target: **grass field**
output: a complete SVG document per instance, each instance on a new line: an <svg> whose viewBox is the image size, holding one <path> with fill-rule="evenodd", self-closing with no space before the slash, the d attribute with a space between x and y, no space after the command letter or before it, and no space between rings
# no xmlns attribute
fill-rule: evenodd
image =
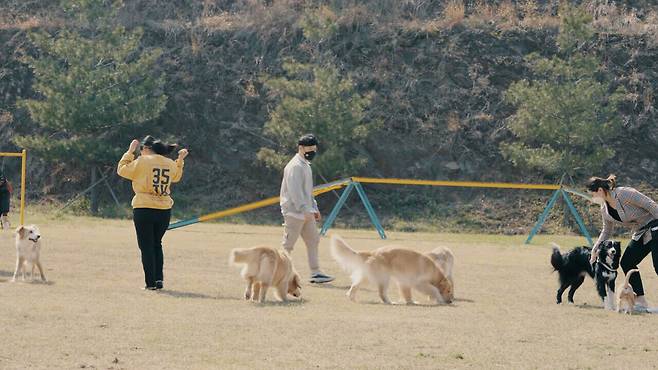
<svg viewBox="0 0 658 370"><path fill-rule="evenodd" d="M244 286L237 269L226 265L230 248L257 245L279 245L281 228L222 224L196 225L170 232L165 237L165 289L161 292L141 291L144 281L131 222L80 218L27 218L40 224L44 244L42 259L50 283L9 282L16 261L12 234L0 231L0 323L4 333L0 348L0 369L51 368L141 369L264 368L652 368L658 366L657 315L623 316L603 310L590 279L576 293L576 306L558 306L553 302L557 282L549 267L550 240L568 247L582 243L581 238L540 236L531 247L522 245L524 237L413 233L390 233L388 241L380 241L373 230L337 231L358 249L371 249L391 243L424 251L445 245L455 252L456 302L445 306L382 305L373 289L361 290L358 303L351 303L345 295L350 280L328 256L328 238L322 238L321 261L324 271L338 276L333 284L318 286L304 285L302 301L285 304L276 303L256 304L241 300ZM641 265L649 300L658 303L658 282L648 257ZM300 240L293 255L296 266L305 278L308 274L305 249ZM397 291L391 291L391 299L398 300Z"/></svg>

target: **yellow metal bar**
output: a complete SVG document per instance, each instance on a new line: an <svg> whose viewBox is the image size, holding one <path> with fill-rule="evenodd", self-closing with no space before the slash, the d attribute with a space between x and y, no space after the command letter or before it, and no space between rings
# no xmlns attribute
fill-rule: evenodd
<svg viewBox="0 0 658 370"><path fill-rule="evenodd" d="M23 156L23 153L19 152L20 153L6 152L0 152L0 156L13 157L19 157Z"/></svg>
<svg viewBox="0 0 658 370"><path fill-rule="evenodd" d="M279 197L273 197L267 199L237 207L232 208L199 217L199 221L202 222L210 220L233 215L251 210L260 208L275 204L279 202Z"/></svg>
<svg viewBox="0 0 658 370"><path fill-rule="evenodd" d="M345 182L341 183L324 188L318 189L313 191L313 196L318 195L326 193L330 191L336 190L341 188L349 184L349 180Z"/></svg>
<svg viewBox="0 0 658 370"><path fill-rule="evenodd" d="M467 187L490 188L523 189L550 190L556 190L560 189L560 185L540 184L503 183L489 182L457 181L443 181L425 180L403 179L366 178L364 177L352 177L352 181L361 183L384 184L409 185L445 186L450 187Z"/></svg>
<svg viewBox="0 0 658 370"><path fill-rule="evenodd" d="M483 182L449 181L415 180L411 179L389 179L358 177L352 177L320 186L313 191L314 196L345 187L352 182L365 183L411 185L445 186L460 187L500 188L516 189L556 190L561 188L557 185L506 183ZM275 204L279 202L279 197L272 197L263 200L228 209L198 217L198 221L192 223L208 221L219 218L226 217Z"/></svg>
<svg viewBox="0 0 658 370"><path fill-rule="evenodd" d="M279 203L279 197L272 197L263 200L236 207L213 213L199 217L199 222L202 222L219 218L226 217L248 211ZM318 195L344 187L350 181L345 181L345 182L322 188L313 191L313 196Z"/></svg>
<svg viewBox="0 0 658 370"><path fill-rule="evenodd" d="M21 161L22 163L21 192L20 207L20 225L24 225L25 202L26 184L26 165L27 153L24 148L21 153L22 159Z"/></svg>

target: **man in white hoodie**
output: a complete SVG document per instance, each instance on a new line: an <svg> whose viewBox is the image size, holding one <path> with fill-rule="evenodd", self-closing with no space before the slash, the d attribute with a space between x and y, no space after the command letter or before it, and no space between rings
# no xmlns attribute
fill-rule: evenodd
<svg viewBox="0 0 658 370"><path fill-rule="evenodd" d="M282 246L286 251L291 252L300 234L306 245L307 249L309 267L311 272L310 283L324 283L333 281L334 277L322 273L319 268L318 255L318 248L320 237L316 223L322 219L312 192L313 188L313 179L312 170L310 165L317 152L318 141L313 134L306 134L298 140L298 152L285 167L283 177L280 194L280 205L284 220L284 234Z"/></svg>

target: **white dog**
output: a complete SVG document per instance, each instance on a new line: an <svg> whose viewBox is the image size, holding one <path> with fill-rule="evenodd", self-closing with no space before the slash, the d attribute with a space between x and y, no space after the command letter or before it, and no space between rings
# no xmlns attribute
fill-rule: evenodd
<svg viewBox="0 0 658 370"><path fill-rule="evenodd" d="M16 268L11 282L15 281L20 271L22 274L22 280L25 280L25 273L27 268L31 266L31 279L34 280L34 272L35 266L39 269L41 280L45 282L46 278L44 274L42 266L39 259L40 255L41 244L40 239L41 235L37 227L33 225L28 226L21 226L17 228L15 232L16 236L16 245L17 255Z"/></svg>

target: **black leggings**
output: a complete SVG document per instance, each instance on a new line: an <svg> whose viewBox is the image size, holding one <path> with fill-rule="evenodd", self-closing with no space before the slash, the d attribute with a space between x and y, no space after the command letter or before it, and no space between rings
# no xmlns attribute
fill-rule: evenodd
<svg viewBox="0 0 658 370"><path fill-rule="evenodd" d="M163 281L163 260L162 239L169 225L171 214L171 209L165 210L145 208L137 208L133 210L133 218L136 231L138 244L141 251L141 257L145 278L146 287L155 287L155 281Z"/></svg>
<svg viewBox="0 0 658 370"><path fill-rule="evenodd" d="M649 231L646 232L652 232L652 238L650 242L645 245L642 236L639 241L631 240L621 259L620 264L625 274L630 270L636 269L638 264L650 253L652 254L653 265L656 272L658 275L658 232ZM639 271L630 276L629 282L632 286L635 293L639 296L645 295Z"/></svg>

